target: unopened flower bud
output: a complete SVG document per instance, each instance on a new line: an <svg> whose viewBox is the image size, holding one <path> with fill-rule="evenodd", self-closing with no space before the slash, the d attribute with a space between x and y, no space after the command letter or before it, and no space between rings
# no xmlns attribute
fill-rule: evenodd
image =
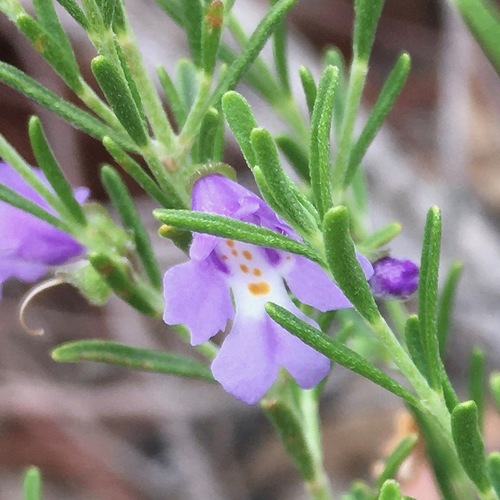
<svg viewBox="0 0 500 500"><path fill-rule="evenodd" d="M419 268L413 261L398 259L389 256L381 259L373 263L374 274L369 282L374 296L378 298L387 299L403 300L408 298L418 289Z"/></svg>

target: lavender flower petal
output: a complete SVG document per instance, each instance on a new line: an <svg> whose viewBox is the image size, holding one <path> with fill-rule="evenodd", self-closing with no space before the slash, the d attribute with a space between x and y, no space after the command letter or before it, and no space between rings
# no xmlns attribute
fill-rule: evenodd
<svg viewBox="0 0 500 500"><path fill-rule="evenodd" d="M237 313L231 332L224 341L220 350L212 365L212 371L215 379L220 382L226 391L248 404L254 404L258 402L274 382L278 374L279 369L276 357L276 339L270 319L263 317L256 321L251 321L246 317Z"/></svg>
<svg viewBox="0 0 500 500"><path fill-rule="evenodd" d="M191 334L191 345L197 345L207 341L219 331L224 329L228 320L232 319L234 312L228 287L221 273L208 262L192 261L173 267L166 272L164 278L164 295L166 303L163 319L168 324L186 324Z"/></svg>

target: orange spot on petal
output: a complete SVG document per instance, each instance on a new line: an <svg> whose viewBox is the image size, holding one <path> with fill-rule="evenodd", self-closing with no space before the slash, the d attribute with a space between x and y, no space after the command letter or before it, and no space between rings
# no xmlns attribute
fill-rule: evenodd
<svg viewBox="0 0 500 500"><path fill-rule="evenodd" d="M248 284L248 288L250 292L254 295L265 295L269 293L271 289L270 285L266 282L259 282L257 283L252 283Z"/></svg>
<svg viewBox="0 0 500 500"><path fill-rule="evenodd" d="M235 246L235 242L232 240L226 240L226 244L230 247L231 247L231 248Z"/></svg>
<svg viewBox="0 0 500 500"><path fill-rule="evenodd" d="M238 256L238 251L236 250L232 250L232 252L231 252L233 256Z"/></svg>
<svg viewBox="0 0 500 500"><path fill-rule="evenodd" d="M242 264L241 263L240 268L244 273L248 273L249 269L246 265Z"/></svg>
<svg viewBox="0 0 500 500"><path fill-rule="evenodd" d="M258 268L254 268L253 270L253 274L256 276L260 276L262 275L262 271Z"/></svg>
<svg viewBox="0 0 500 500"><path fill-rule="evenodd" d="M247 250L244 250L242 253L245 259L249 260L253 259L251 258L253 257L251 252Z"/></svg>
<svg viewBox="0 0 500 500"><path fill-rule="evenodd" d="M228 258L228 256L224 254L222 256L221 254L221 259L223 260L227 260Z"/></svg>

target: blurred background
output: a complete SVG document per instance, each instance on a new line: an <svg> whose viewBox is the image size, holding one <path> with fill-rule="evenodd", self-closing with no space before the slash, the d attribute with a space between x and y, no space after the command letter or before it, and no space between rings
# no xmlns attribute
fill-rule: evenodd
<svg viewBox="0 0 500 500"><path fill-rule="evenodd" d="M30 326L47 330L42 338L29 337L18 324L18 305L29 286L9 281L0 304L0 500L20 499L22 469L32 463L42 468L46 499L147 500L272 500L305 498L297 477L261 410L238 402L218 388L206 384L90 363L57 366L47 353L60 342L84 338L111 339L139 346L181 351L185 348L162 323L144 319L115 298L104 308L90 307L69 285L43 292L29 307L26 319ZM489 369L500 367L500 237L500 81L466 30L444 0L387 0L375 44L365 97L365 107L375 99L398 54L405 49L414 60L408 83L366 159L374 229L395 219L403 223L403 233L393 244L393 254L419 260L424 220L429 205L436 204L443 209L444 231L442 274L455 258L465 263L446 366L463 392L471 345L481 345L488 353ZM399 402L379 388L337 367L326 388L322 411L326 465L337 489L342 490L354 477L369 478L377 461L386 453L402 421ZM0 130L28 161L34 162L27 135L27 119L33 113L40 115L55 151L73 185L90 185L93 198L104 200L97 173L100 163L110 160L100 145L7 87L0 85ZM351 0L300 0L289 16L291 65L298 83L296 68L305 63L317 76L324 47L336 44L349 60L353 11ZM187 50L183 34L151 0L128 0L127 5L148 65L163 63L170 72ZM5 17L0 17L0 59L15 65L60 95L73 99L68 90ZM134 190L164 268L184 258L180 252L155 236L156 225L150 216L153 205ZM88 64L94 53L82 32L63 15L81 63L82 72L92 81ZM237 0L236 13L249 30L257 23L268 3L263 0ZM418 456L404 479L417 499L432 500ZM286 124L272 119L261 101L249 92L259 123L276 131L286 129ZM487 430L489 447L500 448L498 417L489 411ZM227 143L226 160L243 171L245 166L233 142Z"/></svg>

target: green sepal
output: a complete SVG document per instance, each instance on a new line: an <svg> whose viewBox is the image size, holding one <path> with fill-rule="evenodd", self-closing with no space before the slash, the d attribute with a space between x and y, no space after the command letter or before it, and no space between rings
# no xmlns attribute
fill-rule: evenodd
<svg viewBox="0 0 500 500"><path fill-rule="evenodd" d="M84 361L92 361L121 366L135 370L182 376L182 377L202 379L207 381L214 382L210 369L198 360L179 355L150 349L140 348L114 342L95 339L97 340L84 340L65 343L57 347L51 352L51 356L55 361L69 363Z"/></svg>
<svg viewBox="0 0 500 500"><path fill-rule="evenodd" d="M27 14L22 14L16 18L16 24L19 29L30 41L35 50L40 53L61 77L68 86L77 94L83 90L83 86L79 70L72 50L68 51L67 47L58 40L39 23L33 18Z"/></svg>
<svg viewBox="0 0 500 500"><path fill-rule="evenodd" d="M371 51L378 23L384 4L384 0L355 0L354 5L355 13L355 17L353 39L353 47L354 57L368 62Z"/></svg>
<svg viewBox="0 0 500 500"><path fill-rule="evenodd" d="M482 432L483 427L485 406L485 398L486 366L486 356L484 350L475 346L472 350L470 358L468 382L469 388L469 398L476 403L478 414L478 422L479 428Z"/></svg>
<svg viewBox="0 0 500 500"><path fill-rule="evenodd" d="M266 310L270 317L278 324L297 337L305 343L326 356L330 359L373 382L405 400L408 403L413 406L418 405L417 399L397 382L373 365L367 360L340 342L317 329L295 316L283 307L273 303L266 303Z"/></svg>
<svg viewBox="0 0 500 500"><path fill-rule="evenodd" d="M354 244L349 231L349 216L347 208L342 205L329 209L324 218L324 236L326 260L336 282L346 296L364 318L371 323L377 322L381 317L364 273L357 259Z"/></svg>
<svg viewBox="0 0 500 500"><path fill-rule="evenodd" d="M410 455L415 448L419 440L418 434L411 433L402 440L384 461L383 469L376 481L379 488L382 488L382 486L386 481L395 477L400 468L403 463Z"/></svg>
<svg viewBox="0 0 500 500"><path fill-rule="evenodd" d="M487 458L487 464L489 476L492 485L498 496L500 496L500 452L492 452Z"/></svg>
<svg viewBox="0 0 500 500"><path fill-rule="evenodd" d="M203 64L202 45L202 31L203 13L201 0L183 0L181 4L183 11L183 27L186 32L189 47L192 60L197 67L201 68Z"/></svg>
<svg viewBox="0 0 500 500"><path fill-rule="evenodd" d="M321 219L332 205L331 178L330 135L332 120L334 94L338 79L338 69L329 65L324 71L319 82L317 96L315 102L311 120L311 132L309 152L309 169L312 189L316 207Z"/></svg>
<svg viewBox="0 0 500 500"><path fill-rule="evenodd" d="M6 63L0 61L0 81L4 83L34 101L53 112L78 129L99 140L105 136L110 136L121 147L136 152L137 148L134 144L127 136L119 134L93 116L74 105L66 101L18 69Z"/></svg>
<svg viewBox="0 0 500 500"><path fill-rule="evenodd" d="M78 4L73 0L56 0L83 29L87 31L88 27L88 21L85 14Z"/></svg>
<svg viewBox="0 0 500 500"><path fill-rule="evenodd" d="M500 413L500 372L497 371L492 373L489 380L489 384L491 393L496 410Z"/></svg>
<svg viewBox="0 0 500 500"><path fill-rule="evenodd" d="M158 289L162 288L162 274L148 235L144 225L141 221L127 188L125 184L119 175L112 167L106 165L101 168L101 179L113 205L117 209L125 229L131 233L134 241L137 254L143 265L147 275L152 285Z"/></svg>
<svg viewBox="0 0 500 500"><path fill-rule="evenodd" d="M77 263L59 267L54 274L58 277L61 277L64 281L72 285L92 304L98 306L104 305L110 297L112 290L100 275L88 261L77 262Z"/></svg>
<svg viewBox="0 0 500 500"><path fill-rule="evenodd" d="M178 129L182 128L186 120L187 114L178 92L173 82L164 67L158 65L157 70L157 74L170 107L177 125Z"/></svg>
<svg viewBox="0 0 500 500"><path fill-rule="evenodd" d="M212 0L207 4L203 20L202 37L202 52L203 68L205 72L210 75L213 73L217 59L217 55L220 43L220 39L224 20L224 3L220 0Z"/></svg>
<svg viewBox="0 0 500 500"><path fill-rule="evenodd" d="M451 415L452 436L454 441L459 459L464 469L469 477L483 494L490 492L491 486L487 471L486 461L484 453L484 445L479 426L479 422L478 409L476 403L472 401L467 401L457 405Z"/></svg>
<svg viewBox="0 0 500 500"><path fill-rule="evenodd" d="M373 141L378 131L387 117L406 82L411 66L411 61L410 57L407 53L403 53L399 57L384 84L359 137L352 147L344 182L345 186L349 185L352 181L357 170L369 146Z"/></svg>
<svg viewBox="0 0 500 500"><path fill-rule="evenodd" d="M419 300L418 309L418 314L420 325L420 332L421 340L428 370L428 379L431 386L435 389L439 388L442 372L442 362L440 356L439 341L437 335L437 302L439 265L441 242L441 214L439 208L435 206L429 210L425 227L420 269L418 296Z"/></svg>
<svg viewBox="0 0 500 500"><path fill-rule="evenodd" d="M500 46L498 42L500 34L500 11L497 5L491 0L452 0L452 2L457 8L466 24L488 58L498 74L500 75Z"/></svg>
<svg viewBox="0 0 500 500"><path fill-rule="evenodd" d="M453 308L456 295L457 286L463 270L463 263L456 261L450 267L440 294L438 304L437 329L441 356L444 358L449 334L451 327Z"/></svg>
<svg viewBox="0 0 500 500"><path fill-rule="evenodd" d="M129 265L126 260L115 255L111 255L103 252L91 252L88 256L90 262L94 268L117 296L143 314L156 317L160 316L163 308L163 301L159 295L139 281L138 277L134 275Z"/></svg>
<svg viewBox="0 0 500 500"><path fill-rule="evenodd" d="M303 147L299 143L296 139L284 134L278 134L274 139L281 152L283 153L294 169L300 176L304 180L308 182L310 181L308 151Z"/></svg>
<svg viewBox="0 0 500 500"><path fill-rule="evenodd" d="M244 97L234 91L229 91L223 95L221 102L223 110L226 120L238 143L245 159L247 163L251 168L256 165L256 161L250 138L251 131L258 127L250 106Z"/></svg>
<svg viewBox="0 0 500 500"><path fill-rule="evenodd" d="M299 67L299 74L307 105L310 117L312 116L315 102L317 95L317 86L313 76L310 70L304 66Z"/></svg>
<svg viewBox="0 0 500 500"><path fill-rule="evenodd" d="M160 221L168 225L189 231L210 234L220 237L233 239L264 247L275 248L296 254L301 255L322 264L322 260L314 250L307 246L278 233L260 226L221 216L212 214L185 210L177 210L157 209L153 211L153 216Z"/></svg>
<svg viewBox="0 0 500 500"><path fill-rule="evenodd" d="M34 466L27 467L24 472L23 485L23 500L41 500L42 496L42 482L41 473L39 468Z"/></svg>
<svg viewBox="0 0 500 500"><path fill-rule="evenodd" d="M271 421L288 455L293 461L304 480L309 481L313 479L315 475L315 465L314 460L309 450L302 423L293 410L283 401L271 399L265 399L261 401L261 406Z"/></svg>
<svg viewBox="0 0 500 500"><path fill-rule="evenodd" d="M125 79L113 65L102 55L93 59L91 65L92 71L118 119L133 140L139 147L143 147L147 145L149 141L144 121L140 114L128 85Z"/></svg>
<svg viewBox="0 0 500 500"><path fill-rule="evenodd" d="M311 234L318 230L317 223L314 216L309 211L304 208L304 204L309 204L308 200L300 193L281 167L277 149L271 135L267 130L260 128L256 128L251 133L250 138L256 161L262 171L270 192L282 208L280 215L285 219L290 222L293 227L298 228L302 234ZM313 206L310 210L314 210Z"/></svg>
<svg viewBox="0 0 500 500"><path fill-rule="evenodd" d="M30 140L33 152L38 165L42 170L57 195L66 208L68 212L77 224L84 226L86 225L86 220L85 215L78 201L75 199L73 191L69 183L66 179L48 143L40 121L38 117L32 116L29 122L29 132Z"/></svg>
<svg viewBox="0 0 500 500"><path fill-rule="evenodd" d="M379 493L378 500L402 500L403 498L399 484L393 479L388 479L382 486Z"/></svg>

